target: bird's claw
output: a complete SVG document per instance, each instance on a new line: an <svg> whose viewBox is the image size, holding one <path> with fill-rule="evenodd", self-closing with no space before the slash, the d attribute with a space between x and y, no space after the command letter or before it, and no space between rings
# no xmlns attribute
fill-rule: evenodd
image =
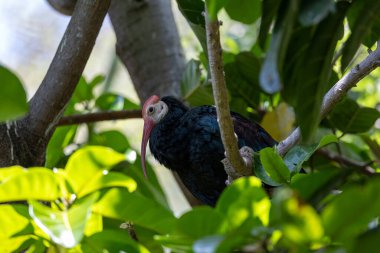
<svg viewBox="0 0 380 253"><path fill-rule="evenodd" d="M225 183L227 184L225 185L230 185L234 180L235 179L243 176L236 172L236 171L232 166L228 158L224 158L221 162L223 163L225 171L227 172L228 176L228 178ZM246 146L243 146L239 151L242 158L247 168L251 168L253 166L254 162L253 158L254 152L250 147Z"/></svg>

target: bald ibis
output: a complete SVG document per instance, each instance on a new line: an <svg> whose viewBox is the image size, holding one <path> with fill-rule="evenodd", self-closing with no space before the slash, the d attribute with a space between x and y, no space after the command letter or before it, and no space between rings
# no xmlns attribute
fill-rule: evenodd
<svg viewBox="0 0 380 253"><path fill-rule="evenodd" d="M227 175L221 162L224 157L224 148L221 139L216 112L216 108L212 106L202 106L193 108L189 108L175 98L168 96L161 99L155 95L149 98L143 105L142 115L144 120L144 127L141 148L142 167L146 175L145 161L146 147L149 139L149 145L151 152L158 161L166 167L177 172L184 184L195 197L204 203L209 205L214 206L220 194L226 186ZM247 146L257 151L266 147L275 145L276 141L258 124L250 121L237 113L231 112L234 126L234 130L237 136L239 148Z"/></svg>

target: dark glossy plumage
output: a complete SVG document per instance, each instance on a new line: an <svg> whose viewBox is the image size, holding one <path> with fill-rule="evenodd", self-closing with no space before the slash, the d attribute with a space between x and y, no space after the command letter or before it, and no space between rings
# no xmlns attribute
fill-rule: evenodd
<svg viewBox="0 0 380 253"><path fill-rule="evenodd" d="M217 119L215 106L203 106L190 109L185 106L179 101L172 97L165 97L160 100L164 102L168 105L169 110L167 114L154 128L151 134L149 143L150 149L155 158L162 164L168 168L177 172L186 186L194 196L206 204L214 206L221 193L226 186L225 183L227 176L221 161L224 157L224 148L221 139ZM232 112L235 132L237 134L239 147L248 146L257 151L265 147L272 146L276 143L268 133L256 123L250 121L238 114Z"/></svg>

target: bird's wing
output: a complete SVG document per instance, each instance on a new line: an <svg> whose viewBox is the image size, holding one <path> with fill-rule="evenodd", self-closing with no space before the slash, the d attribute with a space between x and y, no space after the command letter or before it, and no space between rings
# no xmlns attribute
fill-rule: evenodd
<svg viewBox="0 0 380 253"><path fill-rule="evenodd" d="M239 147L246 146L251 147L254 151L258 151L266 147L271 147L278 143L257 123L251 121L247 119L236 113L231 113L232 118L235 132L238 137Z"/></svg>

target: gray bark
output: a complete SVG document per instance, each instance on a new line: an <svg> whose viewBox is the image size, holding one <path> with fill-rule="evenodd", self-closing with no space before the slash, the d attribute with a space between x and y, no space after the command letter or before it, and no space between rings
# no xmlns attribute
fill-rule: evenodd
<svg viewBox="0 0 380 253"><path fill-rule="evenodd" d="M57 123L61 117L66 105L69 101L74 91L94 45L97 36L109 6L111 0L78 0L71 19L68 26L46 75L34 96L29 103L30 111L28 115L24 118L7 124L0 125L0 167L8 166L18 164L26 167L43 165L45 158L45 153L48 142L55 129Z"/></svg>
<svg viewBox="0 0 380 253"><path fill-rule="evenodd" d="M115 31L117 39L116 51L118 55L128 70L140 100L143 101L154 94L161 96L168 95L180 96L180 84L184 67L184 59L177 30L172 12L170 0L112 0L109 11L109 15Z"/></svg>

